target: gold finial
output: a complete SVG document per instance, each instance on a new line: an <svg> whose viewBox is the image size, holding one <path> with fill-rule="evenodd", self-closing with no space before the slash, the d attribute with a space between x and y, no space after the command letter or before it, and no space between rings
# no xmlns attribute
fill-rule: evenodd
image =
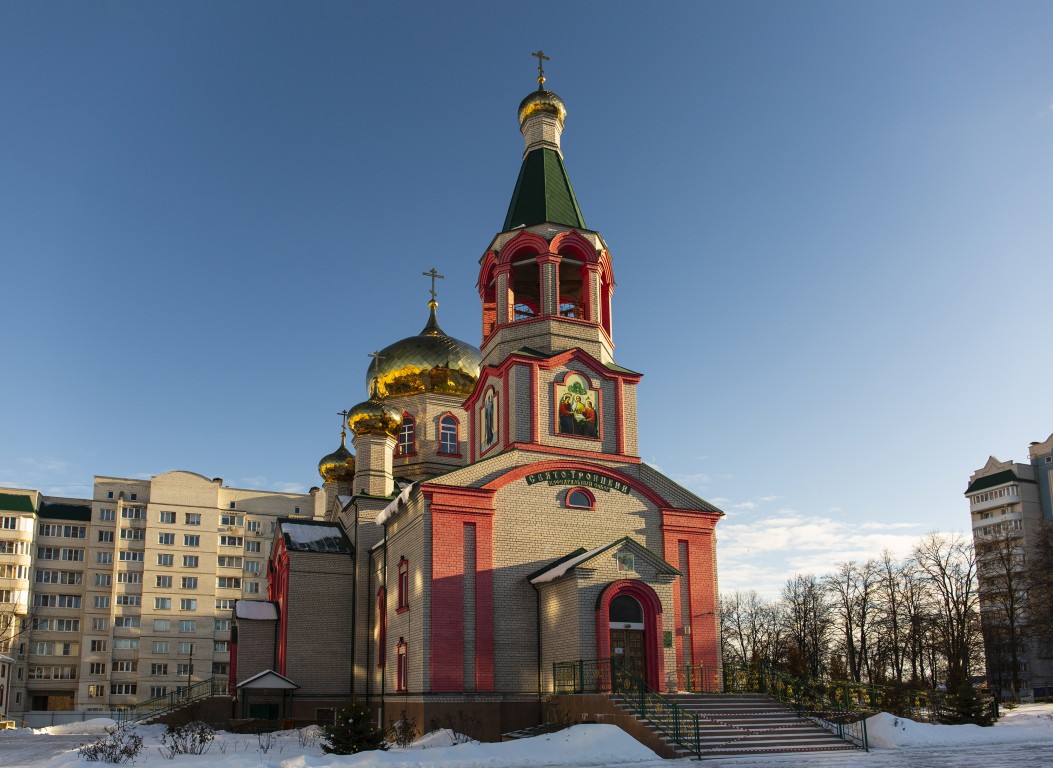
<svg viewBox="0 0 1053 768"><path fill-rule="evenodd" d="M347 422L347 418L350 412L346 409L337 413L342 416L341 427L341 435L342 445L346 437L345 427Z"/></svg>
<svg viewBox="0 0 1053 768"><path fill-rule="evenodd" d="M435 284L435 279L444 279L443 275L437 273L436 269L433 266L430 271L421 273L422 275L431 278L431 285L429 306L433 309L437 307Z"/></svg>
<svg viewBox="0 0 1053 768"><path fill-rule="evenodd" d="M551 59L544 55L542 50L530 54L538 59L538 77L539 91L542 90L546 79L543 70L543 62Z"/></svg>
<svg viewBox="0 0 1053 768"><path fill-rule="evenodd" d="M373 378L371 386L371 392L370 394L371 398L379 397L379 375ZM374 359L376 365L377 373L380 374L381 356L382 358L380 351L374 351L373 353L369 353L369 356Z"/></svg>

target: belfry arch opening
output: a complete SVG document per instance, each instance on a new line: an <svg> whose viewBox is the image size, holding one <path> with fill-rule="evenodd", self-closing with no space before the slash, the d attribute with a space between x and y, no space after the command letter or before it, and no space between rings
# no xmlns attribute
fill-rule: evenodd
<svg viewBox="0 0 1053 768"><path fill-rule="evenodd" d="M558 274L559 298L558 310L560 316L583 320L587 317L586 307L588 276L583 263L564 256L559 263Z"/></svg>
<svg viewBox="0 0 1053 768"><path fill-rule="evenodd" d="M541 279L540 268L535 256L513 263L510 279L512 314L513 321L530 319L541 315Z"/></svg>

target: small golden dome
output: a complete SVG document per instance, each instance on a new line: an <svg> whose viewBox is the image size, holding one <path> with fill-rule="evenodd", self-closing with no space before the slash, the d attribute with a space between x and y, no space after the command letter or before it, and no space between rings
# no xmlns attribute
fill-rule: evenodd
<svg viewBox="0 0 1053 768"><path fill-rule="evenodd" d="M527 118L536 113L543 112L554 115L562 128L566 118L566 109L563 100L553 92L540 88L526 97L520 104L518 113L520 127L524 124Z"/></svg>
<svg viewBox="0 0 1053 768"><path fill-rule="evenodd" d="M322 458L319 463L318 470L325 483L341 480L353 480L355 469L355 456L345 447L345 439L346 435L342 430L341 435L341 444L337 450Z"/></svg>
<svg viewBox="0 0 1053 768"><path fill-rule="evenodd" d="M388 397L430 392L466 397L473 391L480 372L481 352L477 347L446 335L438 325L435 311L438 303L431 301L429 321L420 334L403 339L383 349L370 365L367 374L367 383L376 383L380 397Z"/></svg>
<svg viewBox="0 0 1053 768"><path fill-rule="evenodd" d="M357 436L368 435L381 435L386 434L392 437L397 436L401 426L402 416L398 410L385 404L374 394L370 399L354 406L350 411L348 417L348 426Z"/></svg>

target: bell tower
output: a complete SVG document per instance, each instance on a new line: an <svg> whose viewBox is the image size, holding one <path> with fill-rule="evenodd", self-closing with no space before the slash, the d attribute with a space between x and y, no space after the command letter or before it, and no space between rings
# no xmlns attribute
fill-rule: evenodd
<svg viewBox="0 0 1053 768"><path fill-rule="evenodd" d="M526 348L548 354L579 348L606 365L613 363L611 301L614 285L610 254L600 234L587 228L565 167L560 143L567 112L562 98L545 88L544 53L538 50L538 88L521 102L518 113L520 129L526 142L523 161L501 233L496 235L482 258L478 287L482 303L483 365L495 365L517 350Z"/></svg>

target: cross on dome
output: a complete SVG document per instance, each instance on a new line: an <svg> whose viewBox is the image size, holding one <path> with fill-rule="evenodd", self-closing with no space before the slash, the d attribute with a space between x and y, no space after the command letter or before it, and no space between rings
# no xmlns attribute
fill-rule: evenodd
<svg viewBox="0 0 1053 768"><path fill-rule="evenodd" d="M538 77L539 91L543 88L544 83L546 79L544 73L543 66L543 62L550 60L550 57L546 56L540 48L539 51L532 53L531 56L538 59Z"/></svg>

